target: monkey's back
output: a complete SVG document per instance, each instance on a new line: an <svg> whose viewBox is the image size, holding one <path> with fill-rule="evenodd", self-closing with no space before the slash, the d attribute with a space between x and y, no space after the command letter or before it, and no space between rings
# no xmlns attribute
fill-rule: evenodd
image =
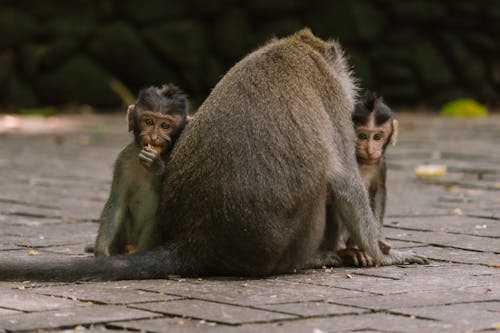
<svg viewBox="0 0 500 333"><path fill-rule="evenodd" d="M337 83L323 56L312 47L296 40L281 40L269 44L246 57L232 68L217 85L198 111L190 124L184 131L171 156L161 198L160 221L165 227L164 235L171 250L177 253L188 266L197 267L200 273L223 274L265 274L286 271L296 268L317 249L323 235L325 195L328 171L332 164L330 146L334 130L326 108L333 104L329 94Z"/></svg>

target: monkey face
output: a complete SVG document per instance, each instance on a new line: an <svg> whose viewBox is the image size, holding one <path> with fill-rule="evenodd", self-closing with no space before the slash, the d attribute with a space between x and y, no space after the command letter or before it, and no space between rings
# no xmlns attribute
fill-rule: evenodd
<svg viewBox="0 0 500 333"><path fill-rule="evenodd" d="M156 147L160 147L162 151L169 149L172 143L172 138L178 130L181 121L178 116L166 115L156 112L148 111L143 111L138 120L138 126L140 127L139 138L139 142L141 146L145 146L150 145Z"/></svg>
<svg viewBox="0 0 500 333"><path fill-rule="evenodd" d="M392 122L388 121L376 127L373 121L369 121L365 126L359 126L355 128L356 136L356 154L359 164L376 164L383 156L387 144L392 132Z"/></svg>

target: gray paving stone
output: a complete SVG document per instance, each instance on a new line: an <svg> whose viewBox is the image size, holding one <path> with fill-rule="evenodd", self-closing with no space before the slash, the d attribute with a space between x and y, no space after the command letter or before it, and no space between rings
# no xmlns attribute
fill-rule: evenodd
<svg viewBox="0 0 500 333"><path fill-rule="evenodd" d="M23 313L20 311L14 311L16 310L6 309L0 308L0 316L16 314ZM1 329L0 327L0 331L1 333Z"/></svg>
<svg viewBox="0 0 500 333"><path fill-rule="evenodd" d="M287 303L305 301L318 301L330 299L339 299L345 297L361 296L364 293L353 290L347 290L335 288L329 288L324 286L299 283L280 279L260 280L238 280L234 281L222 280L221 281L208 279L197 283L181 282L172 281L170 284L166 284L159 289L156 287L143 289L148 290L162 291L167 294L174 295L203 300L239 305L253 305L264 304Z"/></svg>
<svg viewBox="0 0 500 333"><path fill-rule="evenodd" d="M118 330L110 329L104 326L100 325L92 325L91 328L86 328L83 326L75 326L75 328L71 329L64 329L60 330L58 329L54 330L50 330L50 333L101 333L105 332L108 333L123 332L123 330ZM38 332L32 331L34 332L28 332L31 333L40 333Z"/></svg>
<svg viewBox="0 0 500 333"><path fill-rule="evenodd" d="M6 225L4 231L6 235L15 236L19 236L16 245L34 247L44 247L48 246L87 243L92 243L95 239L98 224L89 222L85 223L66 223L62 222L56 225L45 225L26 227L28 226L18 226Z"/></svg>
<svg viewBox="0 0 500 333"><path fill-rule="evenodd" d="M439 320L443 322L451 323L464 330L473 330L477 331L482 330L492 330L497 329L500 322L500 302L484 302L480 303L476 302L471 304L458 304L443 306L434 306L411 308L396 308L392 311L408 315L412 315Z"/></svg>
<svg viewBox="0 0 500 333"><path fill-rule="evenodd" d="M493 280L481 286L471 287L466 287L461 289L464 290L464 291L477 294L483 295L487 295L499 301L500 301L500 285L496 279Z"/></svg>
<svg viewBox="0 0 500 333"><path fill-rule="evenodd" d="M335 269L331 275L323 275L321 279L312 279L313 283L340 288L348 290L361 291L368 293L382 295L387 295L420 291L432 291L454 289L465 287L481 286L493 279L500 279L500 270L481 266L443 264L424 267L416 265L406 266L400 270L400 275L392 278L380 277L380 274L369 275L372 269L365 269L366 273L356 274L354 270L349 273L345 270L338 274ZM331 302L339 304L336 300L326 298ZM350 274L351 278L346 278L346 274ZM449 278L453 275L453 279Z"/></svg>
<svg viewBox="0 0 500 333"><path fill-rule="evenodd" d="M7 224L14 225L21 225L30 227L34 226L35 227L39 226L42 224L51 224L60 223L61 219L59 216L55 218L43 218L27 216L20 216L3 214L3 211L0 211L0 223L2 223L2 226Z"/></svg>
<svg viewBox="0 0 500 333"><path fill-rule="evenodd" d="M391 224L385 224L389 227L395 227L405 229L415 229L423 231L433 231L481 236L500 237L500 221L491 219L485 219L462 216L454 215L456 216L449 216L414 218L416 217L401 218L397 219L398 223L397 225Z"/></svg>
<svg viewBox="0 0 500 333"><path fill-rule="evenodd" d="M63 251L57 252L53 252L47 251L43 248L37 248L21 247L16 250L10 250L0 251L0 255L8 256L11 258L24 258L22 259L28 258L34 262L42 258L58 258L67 257L70 255L85 256L89 256L90 254L83 253L77 254L70 253L66 253ZM82 244L78 246L83 246Z"/></svg>
<svg viewBox="0 0 500 333"><path fill-rule="evenodd" d="M386 314L367 314L365 315L355 315L337 316L325 318L312 318L289 321L285 321L268 324L255 324L232 327L226 330L221 330L221 332L238 332L259 333L263 332L284 333L300 333L309 332L314 333L325 332L356 331L397 332L413 332L418 333L427 332L431 333L452 332L457 332L458 327L452 324L420 319L415 319L405 316Z"/></svg>
<svg viewBox="0 0 500 333"><path fill-rule="evenodd" d="M36 249L38 250L38 251L43 253L58 254L68 255L83 256L92 256L92 254L90 253L85 252L85 246L91 244L93 244L93 242L89 243L81 242L83 243L73 244L69 244L61 246L50 246Z"/></svg>
<svg viewBox="0 0 500 333"><path fill-rule="evenodd" d="M136 304L130 306L135 308L172 315L183 316L229 324L237 324L259 322L267 322L282 319L290 319L296 316L274 312L255 309L251 308L211 302L198 300L178 300L174 301Z"/></svg>
<svg viewBox="0 0 500 333"><path fill-rule="evenodd" d="M0 288L3 289L30 289L32 288L43 287L61 285L68 285L67 283L59 282L49 282L27 281L12 282L6 281L0 281Z"/></svg>
<svg viewBox="0 0 500 333"><path fill-rule="evenodd" d="M302 317L322 316L333 315L343 315L348 314L363 313L367 311L361 309L342 305L326 303L322 302L301 302L297 303L286 303L282 304L260 305L256 308L263 309L274 311L282 313L286 313ZM364 299L366 297L360 297L360 299ZM344 303L343 301L340 302Z"/></svg>
<svg viewBox="0 0 500 333"><path fill-rule="evenodd" d="M76 307L79 306L86 306L86 303L74 300L35 294L30 293L30 289L17 289L10 290L2 289L2 296L0 299L0 307L9 309L32 312L53 310Z"/></svg>
<svg viewBox="0 0 500 333"><path fill-rule="evenodd" d="M48 208L40 207L36 205L22 204L8 203L0 202L0 209L4 214L18 216L49 218L54 219L61 215L61 211L58 209L52 209Z"/></svg>
<svg viewBox="0 0 500 333"><path fill-rule="evenodd" d="M442 247L432 246L426 246L424 247L419 247L415 249L418 253L427 257L433 260L441 260L450 262L461 263L473 264L494 265L500 265L500 254L498 254L487 252L480 252L476 251Z"/></svg>
<svg viewBox="0 0 500 333"><path fill-rule="evenodd" d="M13 243L16 243L18 239L17 237L2 237L2 241L5 243L0 244L0 251L11 250L18 250L23 249Z"/></svg>
<svg viewBox="0 0 500 333"><path fill-rule="evenodd" d="M241 329L246 329L247 326L241 326L227 325L211 322L204 320L199 320L177 317L175 318L162 318L146 320L135 320L123 322L115 322L108 326L115 328L133 330L137 330L142 332L175 333L195 332L214 333L236 332Z"/></svg>
<svg viewBox="0 0 500 333"><path fill-rule="evenodd" d="M394 239L412 241L424 244L432 245L447 246L452 248L456 248L479 251L500 253L500 238L495 238L465 235L447 233L443 232L433 232L414 230L409 230L394 228L385 228L384 233L389 240Z"/></svg>
<svg viewBox="0 0 500 333"><path fill-rule="evenodd" d="M37 312L20 314L8 315L0 317L0 327L12 332L40 329L46 329L62 327L68 327L87 324L98 323L128 319L152 318L158 316L150 312L135 309L131 309L121 306L109 306L91 305L93 306L79 307L41 312Z"/></svg>
<svg viewBox="0 0 500 333"><path fill-rule="evenodd" d="M418 243L414 242L397 240L392 239L390 242L392 248L397 249L406 249L411 248L416 250L417 251L418 251L417 247L425 246L425 244Z"/></svg>
<svg viewBox="0 0 500 333"><path fill-rule="evenodd" d="M113 304L127 304L157 301L163 301L179 299L179 297L172 296L161 293L139 290L114 284L108 284L104 281L103 283L81 284L69 286L58 286L30 289L29 292L39 294L55 296L59 296L71 299L75 299L83 301L88 301L96 303Z"/></svg>
<svg viewBox="0 0 500 333"><path fill-rule="evenodd" d="M362 298L353 298L343 299L342 304L374 310L382 310L393 309L396 304L403 304L407 307L416 307L453 304L497 300L498 298L491 293L476 293L464 291L463 289L454 289L452 290L438 290L430 292L412 292L397 294L374 296L369 296Z"/></svg>

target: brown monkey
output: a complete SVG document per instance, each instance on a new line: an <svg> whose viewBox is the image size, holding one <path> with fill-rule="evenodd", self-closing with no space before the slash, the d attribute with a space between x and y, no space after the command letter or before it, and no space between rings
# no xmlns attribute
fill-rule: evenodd
<svg viewBox="0 0 500 333"><path fill-rule="evenodd" d="M381 97L377 97L374 93L367 93L356 105L352 116L356 137L356 156L361 177L368 193L371 208L378 223L379 232L381 233L383 228L383 220L386 203L386 175L385 150L389 144L396 145L398 133L398 123L391 110L383 101ZM372 258L364 251L357 249L357 245L349 238L349 234L342 221L338 221L340 230L337 245L337 250L342 258L356 265L369 266L373 265ZM384 253L388 253L391 248L390 244L383 240L379 240L379 246Z"/></svg>
<svg viewBox="0 0 500 333"><path fill-rule="evenodd" d="M176 140L182 131L187 121L187 97L180 89L173 85L165 85L160 88L150 87L140 90L136 103L129 106L128 113L129 131L134 133L134 140L121 151L115 163L112 186L109 197L103 209L100 219L100 225L94 248L95 256L106 256L150 249L158 245L160 241L155 218L158 206L162 177L165 171L166 161Z"/></svg>
<svg viewBox="0 0 500 333"><path fill-rule="evenodd" d="M0 264L0 279L70 280L163 278L170 273L188 276L213 275L261 276L291 272L305 266L318 249L324 237L326 200L325 188L329 187L333 198L331 207L344 222L354 242L369 254L377 264L385 265L412 262L423 263L425 259L413 253L392 250L383 255L378 245L380 233L357 167L351 114L354 107L355 89L338 42L317 39L307 28L287 38L273 41L252 53L232 67L211 92L177 142L170 157L162 184L158 221L164 242L161 248L125 256L121 255L95 258L68 258L33 262L1 259Z"/></svg>

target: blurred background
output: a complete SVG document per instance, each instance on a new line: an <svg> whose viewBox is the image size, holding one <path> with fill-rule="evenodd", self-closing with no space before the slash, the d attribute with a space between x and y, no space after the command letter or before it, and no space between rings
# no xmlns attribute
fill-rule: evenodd
<svg viewBox="0 0 500 333"><path fill-rule="evenodd" d="M436 109L452 99L472 98L495 110L500 104L500 0L453 0L445 1L405 0L368 0L346 1L322 0L179 0L0 0L0 108L16 113L35 108L51 113L71 105L88 105L102 112L123 107L144 86L172 82L183 88L190 95L194 108L202 102L225 72L240 59L272 37L283 37L307 25L321 38L337 38L346 50L362 87L377 91L394 107L422 107Z"/></svg>

